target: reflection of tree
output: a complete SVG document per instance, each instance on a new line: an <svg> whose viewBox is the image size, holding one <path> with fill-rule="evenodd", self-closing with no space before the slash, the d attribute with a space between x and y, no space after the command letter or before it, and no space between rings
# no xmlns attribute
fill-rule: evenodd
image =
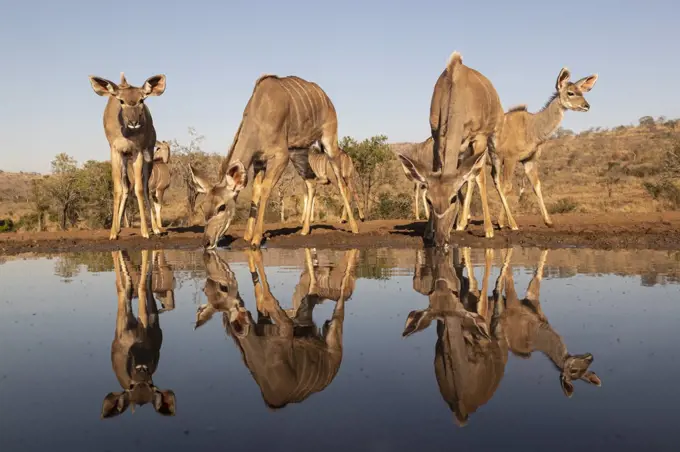
<svg viewBox="0 0 680 452"><path fill-rule="evenodd" d="M70 279L76 276L80 273L80 266L85 267L86 271L90 273L109 272L113 271L113 260L110 253L82 253L66 254L58 256L55 265L54 274L63 278L66 282L70 282Z"/></svg>

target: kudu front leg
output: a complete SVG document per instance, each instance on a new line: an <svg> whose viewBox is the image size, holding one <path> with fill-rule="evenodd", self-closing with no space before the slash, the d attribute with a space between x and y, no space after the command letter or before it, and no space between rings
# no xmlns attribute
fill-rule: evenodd
<svg viewBox="0 0 680 452"><path fill-rule="evenodd" d="M265 169L256 170L253 185L253 190L251 198L251 205L243 239L247 242L251 241L253 236L255 223L259 208L262 190L262 186L265 174Z"/></svg>
<svg viewBox="0 0 680 452"><path fill-rule="evenodd" d="M113 216L109 239L116 240L120 234L121 228L122 218L124 214L129 190L129 186L127 172L127 163L124 156L112 148L111 153L112 176L113 184L113 207L112 212Z"/></svg>
<svg viewBox="0 0 680 452"><path fill-rule="evenodd" d="M138 152L134 158L133 167L135 181L134 186L135 194L137 199L140 218L140 223L141 235L145 238L151 238L148 229L146 217L145 197L145 190L148 190L148 177L145 182L144 167L144 157L142 152Z"/></svg>
<svg viewBox="0 0 680 452"><path fill-rule="evenodd" d="M275 156L267 162L267 166L261 186L261 191L257 211L257 219L254 232L251 241L251 248L255 249L259 248L262 240L264 224L264 218L268 201L271 191L279 180L285 169L288 162L288 150L287 147L280 150L275 150L271 153Z"/></svg>
<svg viewBox="0 0 680 452"><path fill-rule="evenodd" d="M316 196L315 194L316 186L314 180L305 180L305 184L307 189L307 192L305 200L305 208L303 214L303 225L301 235L309 235L311 228L311 218L313 210L313 206L314 200Z"/></svg>

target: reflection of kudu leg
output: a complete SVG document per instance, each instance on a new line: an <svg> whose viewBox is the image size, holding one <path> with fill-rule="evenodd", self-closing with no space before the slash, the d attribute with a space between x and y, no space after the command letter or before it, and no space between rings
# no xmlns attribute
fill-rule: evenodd
<svg viewBox="0 0 680 452"><path fill-rule="evenodd" d="M267 279L262 259L262 254L259 249L253 250L247 250L249 268L253 280L257 309L259 313L270 316L279 327L279 335L293 337L293 322L281 307L278 301L271 292Z"/></svg>

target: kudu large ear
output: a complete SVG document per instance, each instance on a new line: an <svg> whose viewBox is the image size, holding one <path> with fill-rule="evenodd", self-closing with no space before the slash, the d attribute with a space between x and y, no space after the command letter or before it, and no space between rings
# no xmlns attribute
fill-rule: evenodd
<svg viewBox="0 0 680 452"><path fill-rule="evenodd" d="M598 78L598 74L593 74L583 78L574 83L582 92L589 92L594 86Z"/></svg>
<svg viewBox="0 0 680 452"><path fill-rule="evenodd" d="M431 319L428 308L421 310L415 310L410 312L407 317L406 323L404 329L402 333L402 337L406 337L411 335L416 332L420 331L427 328L431 324Z"/></svg>
<svg viewBox="0 0 680 452"><path fill-rule="evenodd" d="M129 393L126 391L122 392L108 393L103 402L101 414L101 418L104 419L111 418L119 415L125 411L128 407L130 402Z"/></svg>
<svg viewBox="0 0 680 452"><path fill-rule="evenodd" d="M224 173L218 185L227 187L232 191L236 193L240 192L246 185L246 171L244 165L240 161L236 161L231 163Z"/></svg>
<svg viewBox="0 0 680 452"><path fill-rule="evenodd" d="M101 96L117 96L119 92L119 87L114 83L108 80L95 76L89 76L90 82L95 93Z"/></svg>
<svg viewBox="0 0 680 452"><path fill-rule="evenodd" d="M560 377L560 384L562 388L564 394L569 398L573 395L574 389L574 387L571 381L563 374L561 374Z"/></svg>
<svg viewBox="0 0 680 452"><path fill-rule="evenodd" d="M459 174L465 182L475 178L484 168L486 161L486 152L483 152L475 156L474 154L464 159L461 163L459 169Z"/></svg>
<svg viewBox="0 0 680 452"><path fill-rule="evenodd" d="M208 193L212 187L208 179L205 174L201 171L193 167L193 165L189 164L190 171L192 180L194 187L198 193Z"/></svg>
<svg viewBox="0 0 680 452"><path fill-rule="evenodd" d="M148 96L159 96L165 92L166 86L166 78L164 74L151 76L146 80L142 87L142 91L145 97Z"/></svg>
<svg viewBox="0 0 680 452"><path fill-rule="evenodd" d="M421 167L419 169L419 165L407 157L399 153L396 153L402 164L407 171L411 179L422 184L427 185L427 180L424 175L425 174Z"/></svg>
<svg viewBox="0 0 680 452"><path fill-rule="evenodd" d="M563 67L560 72L557 78L556 85L556 89L557 91L561 91L568 82L570 78L570 71L565 67Z"/></svg>
<svg viewBox="0 0 680 452"><path fill-rule="evenodd" d="M153 405L155 410L160 414L166 416L174 416L176 411L176 400L174 392L171 390L155 390L153 398Z"/></svg>
<svg viewBox="0 0 680 452"><path fill-rule="evenodd" d="M586 371L588 372L585 372L581 379L589 383L599 387L601 386L601 380L595 373L591 371Z"/></svg>

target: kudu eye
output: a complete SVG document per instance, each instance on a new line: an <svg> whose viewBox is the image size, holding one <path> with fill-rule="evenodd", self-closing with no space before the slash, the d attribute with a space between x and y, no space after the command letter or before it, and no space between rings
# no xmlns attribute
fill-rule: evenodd
<svg viewBox="0 0 680 452"><path fill-rule="evenodd" d="M217 209L217 213L220 213L225 211L226 209L226 204L221 204Z"/></svg>
<svg viewBox="0 0 680 452"><path fill-rule="evenodd" d="M123 100L119 100L120 104L123 105L125 104L125 101Z"/></svg>
<svg viewBox="0 0 680 452"><path fill-rule="evenodd" d="M574 92L568 91L567 94L569 97L573 97L575 94Z"/></svg>

